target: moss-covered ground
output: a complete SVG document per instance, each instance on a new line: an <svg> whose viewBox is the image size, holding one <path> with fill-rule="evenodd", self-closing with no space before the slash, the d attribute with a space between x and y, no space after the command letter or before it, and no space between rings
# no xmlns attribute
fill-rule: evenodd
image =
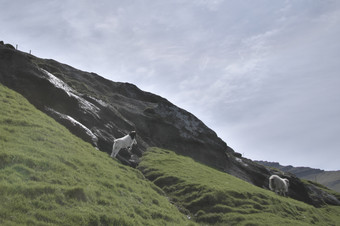
<svg viewBox="0 0 340 226"><path fill-rule="evenodd" d="M190 225L195 223L191 221L174 206L157 186L145 179L140 171L124 166L112 159L107 154L97 150L72 134L65 128L46 115L36 109L22 96L0 84L0 225Z"/></svg>
<svg viewBox="0 0 340 226"><path fill-rule="evenodd" d="M166 192L172 201L184 213L189 216L200 224L221 225L340 225L340 207L328 206L321 208L316 208L293 199L279 196L268 190L260 188L246 182L228 174L219 171L196 162L190 158L178 155L171 151L155 148L150 148L145 154L139 167L145 176Z"/></svg>

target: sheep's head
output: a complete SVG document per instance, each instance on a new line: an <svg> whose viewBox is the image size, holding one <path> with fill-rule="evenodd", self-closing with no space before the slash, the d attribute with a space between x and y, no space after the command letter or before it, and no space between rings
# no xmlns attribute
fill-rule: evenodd
<svg viewBox="0 0 340 226"><path fill-rule="evenodd" d="M288 179L284 179L284 180L286 183L287 187L289 187L290 183L289 185L289 180Z"/></svg>
<svg viewBox="0 0 340 226"><path fill-rule="evenodd" d="M135 139L136 135L136 131L131 131L129 134L131 138L131 139Z"/></svg>

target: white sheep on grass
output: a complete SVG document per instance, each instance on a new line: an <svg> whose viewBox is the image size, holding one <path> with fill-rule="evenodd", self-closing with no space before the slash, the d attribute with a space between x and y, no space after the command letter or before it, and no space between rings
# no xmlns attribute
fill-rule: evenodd
<svg viewBox="0 0 340 226"><path fill-rule="evenodd" d="M112 158L116 156L120 150L124 148L128 148L129 153L130 152L134 144L137 144L136 137L136 133L135 131L131 131L128 135L125 136L114 140L111 156Z"/></svg>
<svg viewBox="0 0 340 226"><path fill-rule="evenodd" d="M288 179L284 178L282 178L276 175L273 175L269 177L269 186L270 190L274 191L276 193L284 196L288 193L289 181Z"/></svg>

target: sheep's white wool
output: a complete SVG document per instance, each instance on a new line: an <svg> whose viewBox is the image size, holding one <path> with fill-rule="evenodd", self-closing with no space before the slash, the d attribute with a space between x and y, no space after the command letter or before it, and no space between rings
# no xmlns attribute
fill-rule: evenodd
<svg viewBox="0 0 340 226"><path fill-rule="evenodd" d="M116 157L116 156L120 150L124 148L128 148L129 153L130 152L134 144L137 144L137 142L135 138L133 140L130 135L130 134L127 135L121 138L115 139L114 142L112 150L111 157Z"/></svg>
<svg viewBox="0 0 340 226"><path fill-rule="evenodd" d="M282 178L276 175L271 175L269 179L269 188L273 191L278 194L280 194L284 196L288 193L289 181L288 179L284 178Z"/></svg>

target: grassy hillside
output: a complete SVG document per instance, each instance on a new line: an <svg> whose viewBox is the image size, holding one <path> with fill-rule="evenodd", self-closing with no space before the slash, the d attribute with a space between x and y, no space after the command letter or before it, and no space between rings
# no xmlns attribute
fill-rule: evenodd
<svg viewBox="0 0 340 226"><path fill-rule="evenodd" d="M272 192L252 185L232 176L200 164L189 158L177 155L173 152L156 148L150 148L144 156L139 168L145 175L148 178L165 191L176 205L185 213L193 218L198 222L204 224L206 223L214 225L320 225L340 225L340 207L327 206L319 209L301 202L288 198L279 196Z"/></svg>
<svg viewBox="0 0 340 226"><path fill-rule="evenodd" d="M139 171L122 165L73 135L53 120L36 109L26 101L23 97L0 84L0 225L183 225L194 224L184 215L179 212L175 206L171 205L160 189L145 179Z"/></svg>

